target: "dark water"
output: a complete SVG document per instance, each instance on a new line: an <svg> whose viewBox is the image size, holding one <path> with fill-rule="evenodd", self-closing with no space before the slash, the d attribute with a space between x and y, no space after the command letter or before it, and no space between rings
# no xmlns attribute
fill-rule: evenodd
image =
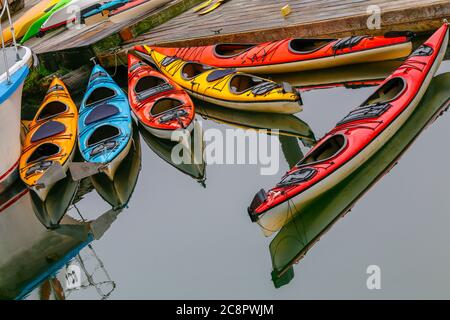
<svg viewBox="0 0 450 320"><path fill-rule="evenodd" d="M422 133L402 158L397 166L358 201L351 212L335 224L293 269L295 275L288 285L276 289L271 279L272 259L269 245L273 240L272 251L282 235L288 237L287 248L275 259L281 268L300 251L303 246L329 223L321 214L327 203L349 194L354 184L344 185L341 190L334 190L338 196L329 195L319 207L311 209L312 218L282 230L277 237L265 238L258 226L250 222L246 209L255 193L262 187L267 188L278 182L283 173L308 149L308 139L282 138L280 146L280 167L277 175L260 176L260 165L210 165L178 169L163 160L166 149L163 142L140 138L141 168L134 188L135 174L124 174L122 190L125 194L133 192L127 207L115 219L115 214L104 214L102 225L109 226L100 239L90 242L115 286L110 298L115 299L210 299L244 298L256 299L360 298L366 299L396 298L450 298L450 236L449 229L450 151L447 142L450 132L447 113ZM31 250L30 261L22 257L23 275L12 267L0 269L0 280L10 277L21 281L10 280L12 293L24 292L13 286L25 288L47 271L43 259L49 265L56 260L45 248L34 245L54 231L44 231L31 208L29 196L12 208L2 214L9 218L0 229L1 239L0 254L11 254L11 250ZM355 88L337 87L303 92L304 112L295 115L304 122L304 134L310 128L315 137L320 138L339 120L373 92L374 87ZM96 191L89 191L89 182L77 193L77 205L69 208L68 215L79 221L81 213L85 220L95 219L112 208ZM61 256L89 240L84 224L58 232L54 239L64 238L68 244L57 252ZM381 290L368 290L366 286L368 265L378 265L382 270ZM69 293L69 299L99 299L100 295L92 285ZM80 251L90 274L98 263L89 247ZM198 117L204 129L216 128L223 131L231 126ZM94 282L106 279L102 269L94 272ZM130 172L137 173L138 157L130 160ZM441 65L439 73L450 72L450 60ZM56 275L63 287L65 283L63 270ZM28 298L35 299L42 288L37 287ZM15 233L13 239L6 237L12 231L1 233L6 226ZM111 282L96 286L106 291L111 288ZM49 239L45 243L55 246L58 240ZM369 173L363 172L359 179L369 178ZM83 285L88 280L83 273Z"/></svg>

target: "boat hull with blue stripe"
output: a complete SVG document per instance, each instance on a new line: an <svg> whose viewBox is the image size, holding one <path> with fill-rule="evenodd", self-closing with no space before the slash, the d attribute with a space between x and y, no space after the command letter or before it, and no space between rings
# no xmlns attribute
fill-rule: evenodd
<svg viewBox="0 0 450 320"><path fill-rule="evenodd" d="M129 151L131 145L132 127L132 118L127 96L102 67L96 65L91 74L87 90L83 99L79 112L79 147L83 157L86 162L102 165L101 169L112 181L116 170Z"/></svg>

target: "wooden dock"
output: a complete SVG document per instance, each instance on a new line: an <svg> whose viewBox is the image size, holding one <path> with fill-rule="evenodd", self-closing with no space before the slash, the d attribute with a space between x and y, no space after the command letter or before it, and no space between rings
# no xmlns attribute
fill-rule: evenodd
<svg viewBox="0 0 450 320"><path fill-rule="evenodd" d="M145 3L135 8L138 13L126 18L119 22L116 21L118 16L114 19L107 18L91 25L82 25L78 28L72 29L60 28L47 34L43 37L39 38L32 38L24 44L31 48L38 56L46 68L52 71L63 69L73 70L89 63L90 58L104 52L121 46L124 42L166 22L202 2L204 0L167 0L166 2L162 1L157 1L158 7L152 8ZM13 22L19 18L40 0L25 0L25 7L13 15ZM148 4L157 0L149 0Z"/></svg>
<svg viewBox="0 0 450 320"><path fill-rule="evenodd" d="M71 30L59 29L46 35L42 38L34 38L26 43L44 61L45 65L51 64L68 69L77 68L85 64L94 54L105 67L113 67L126 61L126 53L137 44L145 44L165 46L192 46L205 45L223 42L259 42L283 39L289 37L334 37L355 34L380 34L394 30L409 30L417 32L427 32L437 29L442 23L443 18L450 18L450 0L343 0L339 1L319 0L230 0L211 13L201 16L191 10L195 6L205 0L170 0L152 11L145 10L125 21L117 23L107 20L88 26L84 25L79 29ZM368 6L378 6L381 11L381 29L369 30L367 23L369 17ZM16 19L40 0L25 0L25 8L13 16ZM292 13L284 18L281 13L281 8L287 4L291 5Z"/></svg>
<svg viewBox="0 0 450 320"><path fill-rule="evenodd" d="M123 60L125 53L136 44L146 44L164 46L191 46L206 45L221 42L259 42L277 40L288 37L317 37L344 36L352 34L382 34L388 31L397 30L410 30L416 32L427 32L437 29L442 23L442 19L450 17L450 0L399 0L395 1L381 0L343 0L339 1L313 0L231 0L216 10L204 16L200 16L189 10L161 25L154 28L149 31L122 43L120 49L100 54L98 59L106 66L114 66L117 62L117 54ZM367 21L370 15L367 11L370 5L377 5L381 11L381 29L370 30L367 25ZM292 13L286 17L281 16L281 8L287 4L291 5Z"/></svg>

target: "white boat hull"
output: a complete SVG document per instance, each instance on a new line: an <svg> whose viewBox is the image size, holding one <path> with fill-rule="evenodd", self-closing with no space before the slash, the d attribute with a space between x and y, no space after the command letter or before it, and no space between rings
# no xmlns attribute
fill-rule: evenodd
<svg viewBox="0 0 450 320"><path fill-rule="evenodd" d="M12 92L5 90L1 93L0 101L4 101L0 105L0 155L1 159L0 164L0 192L4 191L18 176L17 168L21 150L21 101L24 78L14 80L15 72L21 72L23 66L27 69L32 57L31 50L25 47L21 47L20 52L22 56L20 60L16 62L14 48L1 49L7 50L7 61L12 63L9 67L9 71L11 83L7 84L7 75L4 66L0 78L0 83L6 87L10 86Z"/></svg>
<svg viewBox="0 0 450 320"><path fill-rule="evenodd" d="M0 126L2 134L0 136L0 153L1 157L0 166L0 193L18 177L18 163L21 150L20 134L21 126L20 118L21 120L21 101L23 82L13 95L0 106Z"/></svg>

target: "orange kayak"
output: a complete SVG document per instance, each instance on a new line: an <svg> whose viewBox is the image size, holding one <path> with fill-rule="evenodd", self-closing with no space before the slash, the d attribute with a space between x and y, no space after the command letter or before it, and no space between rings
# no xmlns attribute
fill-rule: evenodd
<svg viewBox="0 0 450 320"><path fill-rule="evenodd" d="M55 183L43 187L38 186L39 180L53 163L59 163L65 172L67 171L69 163L73 157L76 149L77 128L78 110L63 82L56 77L52 82L45 98L36 115L29 125L29 131L25 138L19 164L21 178L26 185L38 195L41 200L45 201L48 193Z"/></svg>

